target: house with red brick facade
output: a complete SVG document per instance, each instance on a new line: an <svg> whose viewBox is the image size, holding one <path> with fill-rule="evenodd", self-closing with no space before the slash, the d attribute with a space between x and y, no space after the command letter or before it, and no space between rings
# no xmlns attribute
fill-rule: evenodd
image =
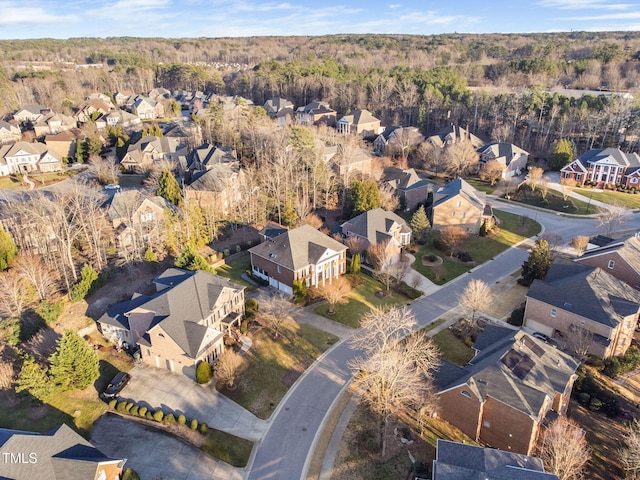
<svg viewBox="0 0 640 480"><path fill-rule="evenodd" d="M298 280L304 280L308 288L331 283L335 279L346 272L346 246L308 225L289 230L250 249L252 274L269 282L270 285L290 295L293 294L293 281Z"/></svg>
<svg viewBox="0 0 640 480"><path fill-rule="evenodd" d="M586 152L578 158L565 166L560 170L562 178L570 178L576 180L578 184L583 184L588 181L594 182L599 186L620 184L631 187L640 187L640 157L635 153L626 153L617 148L606 148L604 149L593 149Z"/></svg>
<svg viewBox="0 0 640 480"><path fill-rule="evenodd" d="M535 279L526 296L526 302L523 325L557 340L560 345L572 345L587 331L589 338L585 338L583 347L591 354L602 358L623 355L630 346L640 313L640 293L603 269L579 263L558 259L553 263L544 280Z"/></svg>
<svg viewBox="0 0 640 480"><path fill-rule="evenodd" d="M613 240L605 245L586 250L582 255L573 261L581 264L599 268L624 282L637 290L640 290L640 237L634 235L625 239Z"/></svg>
<svg viewBox="0 0 640 480"><path fill-rule="evenodd" d="M99 329L105 337L119 344L138 345L142 361L149 365L195 378L196 365L201 361L206 361L212 365L224 349L223 336L232 334L233 328L238 327L244 314L244 287L233 283L227 279L204 271L192 271L170 268L154 279L156 293L151 295L135 294L130 301L115 305L98 320Z"/></svg>
<svg viewBox="0 0 640 480"><path fill-rule="evenodd" d="M565 414L568 405L578 363L570 356L520 330L488 325L473 344L478 354L463 368L444 360L435 375L435 382L438 398L438 415L470 437L475 441L490 447L530 456L534 448L541 428L559 415Z"/></svg>

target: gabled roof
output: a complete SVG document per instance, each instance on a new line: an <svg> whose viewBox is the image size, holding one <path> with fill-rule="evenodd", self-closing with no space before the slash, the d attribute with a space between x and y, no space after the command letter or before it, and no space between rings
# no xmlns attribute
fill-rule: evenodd
<svg viewBox="0 0 640 480"><path fill-rule="evenodd" d="M405 170L395 167L389 167L384 170L384 182L388 184L397 190L401 190L405 191L423 187L430 185L426 181L420 178L413 168Z"/></svg>
<svg viewBox="0 0 640 480"><path fill-rule="evenodd" d="M108 215L111 220L124 219L128 219L134 212L138 210L145 201L150 202L157 207L164 209L170 208L165 199L159 196L146 196L138 190L126 190L117 192L104 203L108 208Z"/></svg>
<svg viewBox="0 0 640 480"><path fill-rule="evenodd" d="M351 124L357 125L361 124L370 123L380 122L380 120L373 116L369 110L363 109L357 109L352 112L352 114L343 116L340 120L340 122L345 122Z"/></svg>
<svg viewBox="0 0 640 480"><path fill-rule="evenodd" d="M191 152L188 159L188 164L189 168L201 168L196 163L206 167L210 165L237 161L233 147L226 147L216 146L205 143Z"/></svg>
<svg viewBox="0 0 640 480"><path fill-rule="evenodd" d="M535 299L562 310L568 311L611 328L615 328L623 318L636 312L640 309L640 292L631 288L625 283L599 268L589 266L574 262L558 259L552 265L544 280L535 279L526 296Z"/></svg>
<svg viewBox="0 0 640 480"><path fill-rule="evenodd" d="M188 188L193 190L211 192L222 192L228 188L230 184L230 180L233 176L238 175L239 169L239 164L237 161L233 163L225 163L213 164L206 170L195 173Z"/></svg>
<svg viewBox="0 0 640 480"><path fill-rule="evenodd" d="M476 150L486 144L486 142L478 137L472 134L465 129L456 125L451 124L441 130L435 135L428 137L427 141L438 147L443 147L450 143L456 143L462 141L470 141Z"/></svg>
<svg viewBox="0 0 640 480"><path fill-rule="evenodd" d="M13 454L22 453L27 456L27 462L0 462L0 478L8 478L22 480L42 479L47 478L73 480L83 480L96 477L98 463L125 462L125 460L111 458L106 456L89 442L65 424L61 426L49 432L42 434L14 430L0 429L0 459L3 453L9 453ZM32 463L28 462L30 452L36 454L36 461Z"/></svg>
<svg viewBox="0 0 640 480"><path fill-rule="evenodd" d="M412 231L403 218L392 212L387 211L381 208L377 208L372 210L366 211L343 224L349 233L357 235L366 238L372 245L393 237L389 234L394 226L399 226L402 233L408 233Z"/></svg>
<svg viewBox="0 0 640 480"><path fill-rule="evenodd" d="M150 146L158 152L162 154L175 153L183 147L178 138L171 138L152 136L146 136L142 137L138 142L129 146L126 153L130 153L136 151L142 151L146 149Z"/></svg>
<svg viewBox="0 0 640 480"><path fill-rule="evenodd" d="M432 480L553 480L558 478L555 474L545 473L543 463L540 459L530 456L488 448L438 439L437 443L436 458L433 463Z"/></svg>
<svg viewBox="0 0 640 480"><path fill-rule="evenodd" d="M486 200L486 193L477 190L461 178L456 178L456 179L448 183L434 192L434 199L433 206L434 208L448 200L458 195L459 195L467 200L474 206L482 212L484 211Z"/></svg>
<svg viewBox="0 0 640 480"><path fill-rule="evenodd" d="M588 165L597 162L608 161L623 167L640 167L640 157L635 153L629 153L623 152L618 148L611 148L599 149L593 149L586 152L577 159L584 167L588 167Z"/></svg>
<svg viewBox="0 0 640 480"><path fill-rule="evenodd" d="M308 225L303 226L287 231L250 249L251 253L267 259L290 270L295 271L308 265L317 263L324 253L328 250L339 252L346 250L346 246Z"/></svg>
<svg viewBox="0 0 640 480"><path fill-rule="evenodd" d="M635 235L618 241L613 241L605 245L596 248L592 248L584 252L579 258L575 259L576 262L580 262L585 259L591 258L606 254L614 253L614 252L628 263L630 267L640 274L640 237Z"/></svg>
<svg viewBox="0 0 640 480"><path fill-rule="evenodd" d="M48 112L49 108L45 106L41 105L26 105L21 108L17 110L14 116L21 112L28 112L35 115L40 114L44 112Z"/></svg>
<svg viewBox="0 0 640 480"><path fill-rule="evenodd" d="M270 116L274 116L282 110L286 108L293 108L294 104L290 101L286 99L278 97L276 97L267 100L264 104L264 108Z"/></svg>
<svg viewBox="0 0 640 480"><path fill-rule="evenodd" d="M517 410L534 417L539 415L547 397L552 398L558 393L562 393L579 364L570 356L552 346L548 345L520 330L513 330L502 327L494 327L484 332L497 339L494 343L485 342L482 337L485 333L479 335L476 344L484 346L466 367L459 367L444 361L435 374L435 383L440 393L453 388L465 386L482 400L491 397ZM504 328L506 334L500 338L496 333L496 328Z"/></svg>
<svg viewBox="0 0 640 480"><path fill-rule="evenodd" d="M508 166L515 157L519 157L523 154L528 155L528 152L513 144L504 142L492 142L477 150L482 154L487 154L491 153L494 158L499 158L504 157L506 166Z"/></svg>
<svg viewBox="0 0 640 480"><path fill-rule="evenodd" d="M15 133L20 134L21 131L19 127L3 120L0 120L0 130L6 130L12 133Z"/></svg>

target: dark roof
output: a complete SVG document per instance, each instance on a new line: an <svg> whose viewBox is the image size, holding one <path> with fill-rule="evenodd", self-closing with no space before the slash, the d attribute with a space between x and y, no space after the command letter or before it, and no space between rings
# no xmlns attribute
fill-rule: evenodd
<svg viewBox="0 0 640 480"><path fill-rule="evenodd" d="M158 207L165 209L170 208L165 199L156 195L147 197L138 190L123 190L117 192L111 197L106 200L104 206L108 207L108 213L109 217L112 221L120 219L125 219L125 223L136 210L147 200Z"/></svg>
<svg viewBox="0 0 640 480"><path fill-rule="evenodd" d="M261 229L259 233L260 235L269 239L272 239L285 232L289 229L275 222L269 221L265 227Z"/></svg>
<svg viewBox="0 0 640 480"><path fill-rule="evenodd" d="M627 167L636 167L640 166L640 157L635 153L627 153L623 152L618 148L611 148L599 149L593 149L586 152L577 159L584 167L588 167L589 164L608 159L616 163L617 165Z"/></svg>
<svg viewBox="0 0 640 480"><path fill-rule="evenodd" d="M597 248L593 248L585 251L576 261L580 262L581 260L601 255L615 252L640 274L640 237L634 235L625 239L617 241L608 238L609 242ZM590 239L589 243L593 243Z"/></svg>
<svg viewBox="0 0 640 480"><path fill-rule="evenodd" d="M613 328L617 326L622 318L640 310L640 293L630 287L625 283L599 268L589 266L574 262L558 259L552 265L544 280L535 280L527 293L527 297L535 299L562 310L569 311L575 314Z"/></svg>
<svg viewBox="0 0 640 480"><path fill-rule="evenodd" d="M432 480L439 480L553 480L558 478L556 475L544 472L543 462L537 458L530 456L488 448L438 439L437 444L436 458L433 463Z"/></svg>
<svg viewBox="0 0 640 480"><path fill-rule="evenodd" d="M49 432L42 434L14 430L0 429L0 456L4 453L36 453L37 462L31 463L22 463L0 462L0 478L9 478L19 480L28 480L49 478L71 480L83 480L96 477L97 463L110 462L124 462L125 460L111 458L106 456L78 434L63 423L61 426Z"/></svg>
<svg viewBox="0 0 640 480"><path fill-rule="evenodd" d="M434 192L434 198L433 207L436 207L440 204L458 195L464 198L481 211L484 212L486 201L486 193L477 190L461 178L456 178Z"/></svg>
<svg viewBox="0 0 640 480"><path fill-rule="evenodd" d="M476 348L479 352L467 366L454 368L444 363L439 370L434 372L435 383L440 393L465 384L478 398L485 399L489 396L511 407L534 417L539 415L547 397L553 398L556 393L564 392L567 384L577 368L578 364L572 357L520 330L505 329L504 336L494 329L489 329L486 335L497 340L492 344L481 333L478 337ZM481 351L478 346L484 347Z"/></svg>
<svg viewBox="0 0 640 480"><path fill-rule="evenodd" d="M267 259L290 270L295 271L308 265L316 263L327 250L332 250L338 252L346 250L346 246L308 225L303 226L287 231L250 249L251 253Z"/></svg>
<svg viewBox="0 0 640 480"><path fill-rule="evenodd" d="M420 178L413 168L405 170L395 167L389 167L384 170L384 182L388 184L397 190L406 191L423 187L428 187L429 183Z"/></svg>
<svg viewBox="0 0 640 480"><path fill-rule="evenodd" d="M239 172L239 166L238 162L232 163L223 163L210 165L207 170L198 172L194 174L188 188L196 191L215 192L221 193L230 187L230 179Z"/></svg>
<svg viewBox="0 0 640 480"><path fill-rule="evenodd" d="M390 235L391 228L395 225L399 225L402 233L412 232L405 220L396 214L380 208L375 209L364 212L343 224L348 232L367 239L372 245L391 238Z"/></svg>

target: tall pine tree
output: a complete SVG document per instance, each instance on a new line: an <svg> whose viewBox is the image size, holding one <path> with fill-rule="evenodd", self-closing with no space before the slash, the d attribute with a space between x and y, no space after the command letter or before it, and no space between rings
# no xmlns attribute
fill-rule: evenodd
<svg viewBox="0 0 640 480"><path fill-rule="evenodd" d="M83 390L94 382L99 376L99 362L97 352L92 349L86 341L82 338L73 330L66 330L58 342L58 346L49 359L50 363L49 373L54 384L59 387L62 391L77 390Z"/></svg>
<svg viewBox="0 0 640 480"><path fill-rule="evenodd" d="M172 173L168 170L163 170L160 175L156 194L176 206L180 205L182 201L182 193L179 185Z"/></svg>
<svg viewBox="0 0 640 480"><path fill-rule="evenodd" d="M528 286L532 284L535 279L544 279L551 265L552 261L548 243L545 239L537 239L528 258L522 265L522 276L519 282L523 285Z"/></svg>
<svg viewBox="0 0 640 480"><path fill-rule="evenodd" d="M11 236L0 226L0 271L4 271L10 267L13 260L18 254L18 248L14 242Z"/></svg>
<svg viewBox="0 0 640 480"><path fill-rule="evenodd" d="M410 224L413 231L414 237L419 240L424 241L430 227L430 223L427 216L424 206L420 204L420 206L412 216Z"/></svg>

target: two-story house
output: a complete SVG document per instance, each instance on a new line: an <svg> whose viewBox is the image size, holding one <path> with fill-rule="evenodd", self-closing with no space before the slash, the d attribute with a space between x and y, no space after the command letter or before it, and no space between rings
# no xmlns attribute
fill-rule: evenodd
<svg viewBox="0 0 640 480"><path fill-rule="evenodd" d="M232 329L239 326L244 314L244 287L233 283L227 279L204 271L192 271L170 268L154 279L156 293L149 295L134 294L131 300L114 306L98 320L99 327L105 337L119 344L138 345L142 361L149 365L185 375L194 379L197 364L201 361L206 361L212 365L224 349L224 335L232 335Z"/></svg>
<svg viewBox="0 0 640 480"><path fill-rule="evenodd" d="M22 134L20 129L18 126L2 120L0 120L0 144L14 143L21 140Z"/></svg>
<svg viewBox="0 0 640 480"><path fill-rule="evenodd" d="M583 184L587 181L594 182L599 186L610 184L620 184L631 187L639 187L640 171L640 157L635 153L622 152L619 148L607 148L603 149L593 149L586 152L560 170L562 177L576 180L578 184Z"/></svg>
<svg viewBox="0 0 640 480"><path fill-rule="evenodd" d="M58 171L62 169L62 157L55 151L49 148L45 144L39 143L30 143L21 141L11 145L0 146L0 174L7 175L16 173L41 172L47 172Z"/></svg>
<svg viewBox="0 0 640 480"><path fill-rule="evenodd" d="M528 152L510 143L504 142L492 142L478 149L480 165L480 168L489 161L494 160L498 162L503 167L502 178L505 179L511 177L520 175L522 171L526 170L528 159Z"/></svg>
<svg viewBox="0 0 640 480"><path fill-rule="evenodd" d="M403 207L407 210L415 210L419 204L426 202L428 194L431 190L431 184L420 178L413 168L407 169L401 169L397 167L389 167L384 170L382 182L382 189L394 195L399 198L401 207Z"/></svg>
<svg viewBox="0 0 640 480"><path fill-rule="evenodd" d="M370 111L363 109L356 109L351 113L340 118L337 123L336 127L339 133L346 134L358 135L364 138L376 136L380 133L381 128L381 124L380 120L373 116Z"/></svg>
<svg viewBox="0 0 640 480"><path fill-rule="evenodd" d="M321 124L329 126L335 126L336 122L336 111L330 108L329 104L326 102L312 102L312 103L299 107L296 111L296 120L302 125L316 125Z"/></svg>
<svg viewBox="0 0 640 480"><path fill-rule="evenodd" d="M448 226L455 226L465 229L470 233L477 234L485 220L492 217L492 211L490 205L486 201L486 193L477 190L461 178L457 178L434 192L433 202L428 211L433 230L440 230Z"/></svg>
<svg viewBox="0 0 640 480"><path fill-rule="evenodd" d="M77 127L77 123L75 119L66 115L51 112L40 117L33 125L34 131L36 136L39 137L50 134L54 134L69 130Z"/></svg>
<svg viewBox="0 0 640 480"><path fill-rule="evenodd" d="M557 340L562 345L577 346L600 358L623 355L630 346L640 313L640 292L600 268L559 259L554 262L543 280L535 279L526 296L526 304L524 316L524 325ZM588 332L587 338L580 338L586 336L581 332Z"/></svg>
<svg viewBox="0 0 640 480"><path fill-rule="evenodd" d="M139 97L134 102L132 106L132 113L142 120L159 118L164 117L165 113L163 104L149 97Z"/></svg>
<svg viewBox="0 0 640 480"><path fill-rule="evenodd" d="M186 146L182 144L178 139L152 136L143 136L139 141L129 146L126 153L120 161L122 168L127 171L141 171L149 167L155 162L166 160L178 162L179 158L186 156L187 151Z"/></svg>
<svg viewBox="0 0 640 480"><path fill-rule="evenodd" d="M51 111L48 107L41 105L25 105L14 113L13 118L17 123L22 124L29 122L34 123L43 116L47 114Z"/></svg>
<svg viewBox="0 0 640 480"><path fill-rule="evenodd" d="M610 241L603 245L588 249L579 257L573 261L593 267L597 267L619 279L637 290L640 290L640 236L636 234L632 236L616 240L610 239Z"/></svg>
<svg viewBox="0 0 640 480"><path fill-rule="evenodd" d="M286 99L278 97L273 98L269 99L264 103L263 107L267 113L270 118L275 119L277 118L279 112L286 109L288 110L292 110L294 106L292 102Z"/></svg>
<svg viewBox="0 0 640 480"><path fill-rule="evenodd" d="M341 227L343 235L357 237L362 240L363 249L367 249L370 245L375 245L382 242L390 242L390 246L396 254L400 252L401 247L408 245L411 241L411 237L412 231L403 218L392 212L387 211L381 208L377 208L365 212L343 223Z"/></svg>
<svg viewBox="0 0 640 480"><path fill-rule="evenodd" d="M479 149L487 143L487 142L471 133L466 129L453 124L443 128L436 134L428 137L426 141L437 147L443 148L449 145L466 141L470 142L475 149Z"/></svg>
<svg viewBox="0 0 640 480"><path fill-rule="evenodd" d="M405 127L391 126L385 128L383 132L376 137L373 144L375 152L379 154L407 156L407 150L416 147L426 140L417 127Z"/></svg>
<svg viewBox="0 0 640 480"><path fill-rule="evenodd" d="M579 362L560 350L533 337L523 331L489 325L478 337L474 345L477 355L463 368L444 360L434 375L438 398L438 415L477 442L502 450L529 455L534 450L539 433L544 424L558 415L565 415Z"/></svg>
<svg viewBox="0 0 640 480"><path fill-rule="evenodd" d="M267 281L272 286L290 295L294 294L292 288L294 280L304 280L308 288L331 283L338 277L346 272L346 246L308 225L303 226L289 230L250 249L252 271L254 275Z"/></svg>

